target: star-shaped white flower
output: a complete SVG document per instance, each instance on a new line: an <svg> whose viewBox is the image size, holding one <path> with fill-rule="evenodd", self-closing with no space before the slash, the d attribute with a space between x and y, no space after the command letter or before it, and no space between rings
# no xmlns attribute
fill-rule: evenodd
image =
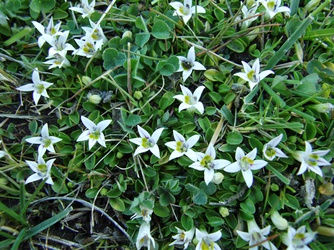
<svg viewBox="0 0 334 250"><path fill-rule="evenodd" d="M257 170L263 168L266 164L267 166L267 162L263 160L254 160L256 157L257 152L257 148L255 148L250 152L246 155L245 154L243 150L239 147L237 147L235 156L236 162L235 162L224 168L224 172L225 171L229 173L235 173L241 171L242 174L247 186L250 188L252 186L253 182L253 177L252 170Z"/></svg>
<svg viewBox="0 0 334 250"><path fill-rule="evenodd" d="M97 46L98 47L91 37L84 37L81 39L75 39L75 41L79 47L78 49L74 50L72 54L75 55L83 56L87 58L91 58L96 52L98 50Z"/></svg>
<svg viewBox="0 0 334 250"><path fill-rule="evenodd" d="M282 238L282 242L288 247L287 250L312 250L306 245L313 241L314 237L315 239L316 232L307 232L306 234L306 225L299 227L297 230L291 227L288 228L288 230L287 234L283 234Z"/></svg>
<svg viewBox="0 0 334 250"><path fill-rule="evenodd" d="M175 141L165 143L166 146L174 150L170 156L169 160L171 160L182 156L185 155L191 159L192 161L196 161L197 160L197 156L196 154L191 148L196 144L200 137L199 135L194 135L192 136L187 140L179 133L173 129L173 133Z"/></svg>
<svg viewBox="0 0 334 250"><path fill-rule="evenodd" d="M253 220L247 221L248 227L248 232L244 232L237 230L236 231L239 236L244 240L248 242L249 242L249 246L254 246L249 248L251 250L257 250L260 245L269 250L277 250L277 248L272 244L274 243L269 242L265 236L269 234L271 226L270 225L262 229L260 229L254 219Z"/></svg>
<svg viewBox="0 0 334 250"><path fill-rule="evenodd" d="M81 13L83 18L90 17L91 14L94 13L95 1L96 0L92 0L90 4L89 5L88 0L81 0L81 4L77 5L77 7L70 7L69 9L76 12Z"/></svg>
<svg viewBox="0 0 334 250"><path fill-rule="evenodd" d="M137 126L138 132L140 136L140 138L136 138L130 139L131 142L137 145L139 145L135 151L134 156L138 154L143 153L149 151L158 158L160 158L160 151L158 146L157 143L164 128L157 129L157 130L153 132L152 136L144 129L138 125Z"/></svg>
<svg viewBox="0 0 334 250"><path fill-rule="evenodd" d="M183 56L177 56L179 60L179 65L180 63L179 70L178 68L177 72L182 72L183 80L184 83L191 74L193 70L206 70L206 68L200 63L196 61L195 60L195 49L193 45L189 50L188 53L187 58Z"/></svg>
<svg viewBox="0 0 334 250"><path fill-rule="evenodd" d="M195 229L192 229L188 231L183 230L177 227L176 226L177 232L177 234L171 237L176 241L174 241L168 246L177 245L183 245L183 248L186 249L188 248L189 244L193 239L195 233Z"/></svg>
<svg viewBox="0 0 334 250"><path fill-rule="evenodd" d="M234 75L238 76L244 80L248 82L251 90L263 79L270 74L274 74L275 73L271 70L266 70L260 73L260 63L259 59L256 59L251 69L250 65L243 61L242 62L244 68L244 72L240 72L235 74Z"/></svg>
<svg viewBox="0 0 334 250"><path fill-rule="evenodd" d="M297 151L296 154L296 158L301 164L300 168L297 174L298 175L303 174L306 170L310 170L317 174L321 176L323 176L322 170L321 170L319 166L323 166L330 165L330 164L331 163L320 157L325 155L331 150L324 150L312 151L312 147L310 143L306 141L305 142L305 152Z"/></svg>
<svg viewBox="0 0 334 250"><path fill-rule="evenodd" d="M263 150L263 154L266 159L271 161L276 157L287 158L287 156L281 150L276 147L280 142L282 140L283 134L280 134L280 135L274 138L264 145Z"/></svg>
<svg viewBox="0 0 334 250"><path fill-rule="evenodd" d="M52 159L48 161L45 164L45 162L41 155L38 155L38 162L30 161L26 161L26 162L28 165L35 173L28 177L25 183L26 184L42 179L42 180L46 179L46 183L52 185L53 185L53 181L50 175L51 169L53 162L57 159Z"/></svg>
<svg viewBox="0 0 334 250"><path fill-rule="evenodd" d="M98 142L101 146L106 147L104 134L101 132L106 129L112 121L113 120L105 120L98 123L96 126L94 122L83 116L81 116L81 120L88 130L84 131L78 138L77 141L83 141L88 140L89 151L97 142Z"/></svg>
<svg viewBox="0 0 334 250"><path fill-rule="evenodd" d="M204 8L198 5L196 6L192 6L192 0L185 0L183 4L179 2L171 2L170 4L175 10L175 12L173 14L175 17L176 15L182 17L185 24L189 21L192 15L196 13L204 13L206 12Z"/></svg>
<svg viewBox="0 0 334 250"><path fill-rule="evenodd" d="M46 57L46 59L51 59L43 63L50 65L48 69L56 68L56 67L60 68L70 66L70 64L69 60L65 57L61 56L61 55L57 53L51 56Z"/></svg>
<svg viewBox="0 0 334 250"><path fill-rule="evenodd" d="M53 17L51 17L48 25L46 28L41 24L39 22L33 21L32 22L36 29L39 31L41 35L38 39L38 46L41 47L42 47L44 43L48 40L49 41L53 39L62 32L59 31L61 23L62 22L58 22L54 27L53 21Z"/></svg>
<svg viewBox="0 0 334 250"><path fill-rule="evenodd" d="M36 105L37 105L41 96L43 96L47 98L49 98L46 89L50 87L54 83L51 83L43 81L40 80L39 72L37 68L33 71L32 78L33 83L30 83L17 88L15 89L22 91L27 91L25 92L33 91L33 98Z"/></svg>
<svg viewBox="0 0 334 250"><path fill-rule="evenodd" d="M148 250L156 248L155 247L155 242L150 232L150 224L144 221L141 223L136 241L136 244L137 250L139 250L144 246L145 248L146 246ZM150 247L153 246L153 248Z"/></svg>
<svg viewBox="0 0 334 250"><path fill-rule="evenodd" d="M204 86L200 86L192 93L187 87L180 85L183 95L176 95L172 98L175 98L181 101L182 102L179 106L179 112L185 109L187 109L192 112L193 111L196 109L202 114L204 113L204 108L203 104L199 100L203 91L205 88Z"/></svg>
<svg viewBox="0 0 334 250"><path fill-rule="evenodd" d="M34 144L38 144L40 145L38 148L38 154L41 155L41 156L45 154L46 150L55 153L55 150L53 144L54 144L62 140L62 139L59 138L54 136L49 136L48 125L49 124L46 124L42 127L41 132L41 136L39 137L34 137L26 139L27 142Z"/></svg>
<svg viewBox="0 0 334 250"><path fill-rule="evenodd" d="M66 43L69 33L69 31L63 31L65 32L61 32L55 39L50 39L47 37L46 39L51 46L49 49L48 54L49 57L51 57L55 55L55 54L59 54L61 57L65 58L67 53L67 51L74 51L75 49L71 44L67 43Z"/></svg>
<svg viewBox="0 0 334 250"><path fill-rule="evenodd" d="M266 9L269 14L270 18L272 18L277 14L281 12L288 12L286 13L290 14L290 8L289 8L285 6L280 6L281 4L281 0L261 0L258 2L261 2Z"/></svg>
<svg viewBox="0 0 334 250"><path fill-rule="evenodd" d="M241 4L243 5L241 10L243 15L243 19L248 19L244 21L242 23L242 27L243 29L249 27L250 24L258 18L258 16L255 16L258 7L258 3L257 1L248 9L246 5L247 4Z"/></svg>
<svg viewBox="0 0 334 250"><path fill-rule="evenodd" d="M216 170L222 169L230 164L231 162L227 160L216 160L216 153L214 148L212 144L210 143L205 153L206 154L201 153L197 153L198 159L199 160L195 162L188 167L193 168L200 171L204 171L204 178L205 182L207 185L213 180L215 171Z"/></svg>
<svg viewBox="0 0 334 250"><path fill-rule="evenodd" d="M222 236L222 235L221 231L219 231L209 234L207 232L201 231L196 228L196 238L198 241L195 250L212 249L213 250L221 250L221 249L217 243L214 242L218 241Z"/></svg>
<svg viewBox="0 0 334 250"><path fill-rule="evenodd" d="M141 209L139 213L135 213L135 214L131 216L131 220L138 219L138 218L142 218L143 220L144 221L148 223L151 221L151 215L153 212L153 210L148 208L141 205L140 204L140 209Z"/></svg>
<svg viewBox="0 0 334 250"><path fill-rule="evenodd" d="M101 48L102 46L107 40L101 27L100 24L96 25L95 23L90 20L89 19L91 27L82 27L82 28L85 32L85 38L82 40L86 40L90 38L95 42L95 46L96 50L102 49Z"/></svg>

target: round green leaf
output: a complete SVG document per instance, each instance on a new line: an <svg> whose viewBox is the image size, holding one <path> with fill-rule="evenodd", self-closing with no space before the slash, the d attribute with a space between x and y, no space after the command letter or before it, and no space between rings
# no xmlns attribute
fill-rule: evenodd
<svg viewBox="0 0 334 250"><path fill-rule="evenodd" d="M170 29L168 25L163 21L161 20L159 20L155 22L152 28L152 34L155 38L160 39L168 39L170 36Z"/></svg>
<svg viewBox="0 0 334 250"><path fill-rule="evenodd" d="M39 13L41 11L45 12L49 12L51 10L55 7L55 0L32 0L29 6L34 11Z"/></svg>
<svg viewBox="0 0 334 250"><path fill-rule="evenodd" d="M227 138L226 140L228 144L233 145L240 145L243 140L243 136L238 132L234 131L236 132L232 132L228 133Z"/></svg>
<svg viewBox="0 0 334 250"><path fill-rule="evenodd" d="M159 217L163 217L161 218L168 217L170 215L170 211L168 207L166 206L162 206L161 204L157 203L156 203L153 209L154 214L158 216Z"/></svg>
<svg viewBox="0 0 334 250"><path fill-rule="evenodd" d="M125 209L125 205L122 199L121 198L118 198L114 199L110 199L110 201L109 202L113 209L117 210L118 211L123 212Z"/></svg>
<svg viewBox="0 0 334 250"><path fill-rule="evenodd" d="M130 127L134 126L141 123L141 117L137 115L133 114L130 114L125 120L125 125L129 126Z"/></svg>

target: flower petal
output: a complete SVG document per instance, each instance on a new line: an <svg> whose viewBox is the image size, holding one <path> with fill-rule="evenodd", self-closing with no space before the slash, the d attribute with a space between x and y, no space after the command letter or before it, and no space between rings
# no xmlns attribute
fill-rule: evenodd
<svg viewBox="0 0 334 250"><path fill-rule="evenodd" d="M36 173L33 174L27 178L27 181L26 179L25 184L26 184L39 180L43 178L41 177Z"/></svg>
<svg viewBox="0 0 334 250"><path fill-rule="evenodd" d="M95 126L101 131L99 132L101 132L107 128L110 124L112 121L113 120L105 120L100 122Z"/></svg>
<svg viewBox="0 0 334 250"><path fill-rule="evenodd" d="M253 181L253 175L251 170L249 169L245 171L241 171L244 179L246 183L246 184L248 187L249 189L252 185Z"/></svg>
<svg viewBox="0 0 334 250"><path fill-rule="evenodd" d="M191 136L187 141L187 145L188 143L189 148L192 148L198 141L200 137L200 135L195 135Z"/></svg>
<svg viewBox="0 0 334 250"><path fill-rule="evenodd" d="M235 173L240 171L241 169L239 163L240 162L235 162L225 167L223 170L229 173Z"/></svg>
<svg viewBox="0 0 334 250"><path fill-rule="evenodd" d="M93 128L96 128L96 126L94 122L93 122L89 119L83 116L81 116L81 120L82 122L86 127L87 128L91 131L95 129Z"/></svg>
<svg viewBox="0 0 334 250"><path fill-rule="evenodd" d="M149 149L152 153L154 155L158 158L160 158L160 153L158 145L155 144L153 147L149 148Z"/></svg>
<svg viewBox="0 0 334 250"><path fill-rule="evenodd" d="M76 141L78 142L79 141L85 141L89 139L89 136L90 132L91 131L87 130L83 132L82 133L78 138Z"/></svg>
<svg viewBox="0 0 334 250"><path fill-rule="evenodd" d="M205 168L204 171L204 179L207 186L210 182L211 182L214 177L214 171L213 169L209 169Z"/></svg>
<svg viewBox="0 0 334 250"><path fill-rule="evenodd" d="M151 137L154 141L156 144L159 139L163 130L165 129L163 128L159 128L161 129L156 129L158 130L154 131Z"/></svg>
<svg viewBox="0 0 334 250"><path fill-rule="evenodd" d="M204 66L200 63L196 61L193 63L193 65L192 69L195 70L206 70L205 66Z"/></svg>
<svg viewBox="0 0 334 250"><path fill-rule="evenodd" d="M30 83L31 84L28 84L21 86L15 89L18 89L16 90L27 92L31 91L35 91L35 89L34 84Z"/></svg>

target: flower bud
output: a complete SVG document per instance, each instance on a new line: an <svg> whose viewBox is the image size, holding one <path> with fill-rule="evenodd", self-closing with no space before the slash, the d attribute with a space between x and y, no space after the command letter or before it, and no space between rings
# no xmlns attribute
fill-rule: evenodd
<svg viewBox="0 0 334 250"><path fill-rule="evenodd" d="M132 32L128 30L124 32L122 36L122 39L127 38L125 37L132 39Z"/></svg>
<svg viewBox="0 0 334 250"><path fill-rule="evenodd" d="M224 175L222 173L218 172L214 174L214 177L212 181L213 183L218 185L219 184L223 181L224 177Z"/></svg>
<svg viewBox="0 0 334 250"><path fill-rule="evenodd" d="M277 229L282 230L284 230L288 228L288 224L287 220L282 217L277 211L274 211L271 215L271 219L273 223L277 228Z"/></svg>
<svg viewBox="0 0 334 250"><path fill-rule="evenodd" d="M334 229L329 227L324 226L320 226L316 228L316 230L318 233L318 234L330 237L334 237Z"/></svg>
<svg viewBox="0 0 334 250"><path fill-rule="evenodd" d="M324 103L320 104L312 105L312 109L313 108L319 112L320 113L327 113L333 110L334 110L334 105L333 105L330 103Z"/></svg>
<svg viewBox="0 0 334 250"><path fill-rule="evenodd" d="M226 217L229 216L229 212L228 208L224 207L220 207L219 212L222 217Z"/></svg>
<svg viewBox="0 0 334 250"><path fill-rule="evenodd" d="M93 94L89 93L88 92L87 97L89 101L90 102L97 105L98 104L101 102L102 98L99 94Z"/></svg>
<svg viewBox="0 0 334 250"><path fill-rule="evenodd" d="M82 79L83 84L87 85L91 83L91 78L87 76L83 76Z"/></svg>
<svg viewBox="0 0 334 250"><path fill-rule="evenodd" d="M143 96L142 92L140 91L135 91L134 93L134 97L138 100L140 100Z"/></svg>

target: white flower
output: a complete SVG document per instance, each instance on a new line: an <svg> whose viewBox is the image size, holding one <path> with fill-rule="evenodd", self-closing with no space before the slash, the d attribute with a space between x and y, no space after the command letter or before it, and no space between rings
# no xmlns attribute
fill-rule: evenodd
<svg viewBox="0 0 334 250"><path fill-rule="evenodd" d="M192 93L187 87L180 85L183 95L176 95L172 98L175 98L181 101L182 102L179 106L179 112L185 109L187 109L190 111L192 111L196 109L202 114L204 113L204 108L203 104L199 100L203 91L205 88L204 86L200 86Z"/></svg>
<svg viewBox="0 0 334 250"><path fill-rule="evenodd" d="M323 103L319 104L311 105L311 107L318 111L320 113L327 113L333 110L334 110L334 105L330 103Z"/></svg>
<svg viewBox="0 0 334 250"><path fill-rule="evenodd" d="M59 54L61 57L65 58L67 53L67 51L74 51L75 49L71 44L67 43L66 43L69 33L69 31L64 31L66 32L63 32L54 39L50 39L47 37L46 39L48 42L52 47L49 48L48 55L49 58L55 55L55 54Z"/></svg>
<svg viewBox="0 0 334 250"><path fill-rule="evenodd" d="M206 68L200 63L196 61L195 60L195 49L193 45L189 50L188 53L187 58L183 56L177 56L179 60L179 65L180 63L179 70L178 68L177 72L182 72L183 80L184 83L186 80L191 74L193 70L206 70Z"/></svg>
<svg viewBox="0 0 334 250"><path fill-rule="evenodd" d="M303 174L307 169L312 171L321 176L323 176L322 170L321 170L319 166L323 166L330 165L330 164L331 163L320 157L325 155L331 150L324 150L312 151L312 147L310 143L306 141L305 142L305 152L297 151L296 154L296 158L301 164L300 168L297 174L298 175Z"/></svg>
<svg viewBox="0 0 334 250"><path fill-rule="evenodd" d="M244 21L242 23L242 27L243 29L249 27L250 24L258 18L258 16L253 17L256 13L258 7L258 3L257 1L248 9L246 5L241 3L243 5L241 10L243 14L243 19L248 19Z"/></svg>
<svg viewBox="0 0 334 250"><path fill-rule="evenodd" d="M138 132L141 138L136 138L130 139L131 142L139 146L136 150L134 154L134 156L138 154L143 153L149 151L158 158L160 158L160 153L158 145L156 144L164 128L157 129L155 132L153 132L152 136L144 129L138 125L137 124Z"/></svg>
<svg viewBox="0 0 334 250"><path fill-rule="evenodd" d="M73 11L81 13L83 18L90 17L90 16L94 11L95 4L95 0L92 0L90 4L89 5L88 0L82 0L81 3L81 5L77 5L77 7L70 7L69 9Z"/></svg>
<svg viewBox="0 0 334 250"><path fill-rule="evenodd" d="M244 240L248 242L249 242L249 246L254 246L249 248L251 250L257 250L259 246L260 245L267 249L272 250L277 250L277 248L270 242L269 242L265 236L269 234L271 226L270 225L262 229L260 229L254 219L253 220L247 221L248 227L248 232L244 232L237 230L236 231L239 236Z"/></svg>
<svg viewBox="0 0 334 250"><path fill-rule="evenodd" d="M280 230L284 230L288 228L288 221L279 214L278 211L274 211L271 215L272 216L270 216L273 223L276 227L276 228Z"/></svg>
<svg viewBox="0 0 334 250"><path fill-rule="evenodd" d="M135 213L135 214L131 216L131 220L138 219L138 218L142 218L143 220L144 221L148 223L151 221L151 215L153 212L153 210L140 205L140 209L141 209L140 213Z"/></svg>
<svg viewBox="0 0 334 250"><path fill-rule="evenodd" d="M287 157L281 150L276 147L280 142L283 136L283 134L280 134L280 135L274 138L264 145L263 152L264 157L268 160L272 161L275 157L287 158Z"/></svg>
<svg viewBox="0 0 334 250"><path fill-rule="evenodd" d="M221 237L222 235L221 231L218 231L214 233L208 234L207 232L201 231L196 228L196 239L198 240L198 244L196 246L195 250L202 250L206 249L215 250L221 250L221 249L217 243L214 242L218 241Z"/></svg>
<svg viewBox="0 0 334 250"><path fill-rule="evenodd" d="M52 165L55 160L56 159L52 159L48 161L45 164L45 162L41 155L38 155L38 161L37 163L32 161L26 161L26 162L28 165L35 173L28 177L28 178L25 183L26 184L42 179L42 180L46 179L46 183L52 185L53 185L53 183L50 173Z"/></svg>
<svg viewBox="0 0 334 250"><path fill-rule="evenodd" d="M269 14L270 18L273 18L277 13L284 12L290 13L290 8L289 8L285 6L281 6L280 8L281 2L281 0L262 0L258 1L261 2L266 9Z"/></svg>
<svg viewBox="0 0 334 250"><path fill-rule="evenodd" d="M192 0L185 0L183 4L179 2L171 2L170 4L176 11L172 14L175 16L180 16L182 17L185 24L187 23L193 14L198 13L204 13L206 12L204 8L200 6L192 6Z"/></svg>
<svg viewBox="0 0 334 250"><path fill-rule="evenodd" d="M27 142L34 144L40 144L39 148L38 149L38 154L42 156L43 155L45 154L46 150L55 153L55 148L54 150L53 144L54 144L62 140L62 139L59 138L54 136L49 136L48 125L49 124L46 124L42 127L41 132L41 136L39 137L34 137L26 139Z"/></svg>
<svg viewBox="0 0 334 250"><path fill-rule="evenodd" d="M150 232L150 224L144 221L143 221L139 229L138 235L136 240L136 244L137 250L141 249L143 246L147 247L148 250L152 249L151 246L152 245L154 250L155 246L155 242Z"/></svg>
<svg viewBox="0 0 334 250"><path fill-rule="evenodd" d="M48 69L56 68L56 67L60 68L70 66L70 64L69 60L65 57L61 56L61 55L57 53L51 56L46 57L46 59L51 59L44 62L44 64L48 64L50 65Z"/></svg>
<svg viewBox="0 0 334 250"><path fill-rule="evenodd" d="M90 58L95 54L97 50L97 46L96 44L91 37L85 37L82 39L75 39L75 41L78 45L80 47L71 54L76 55L83 56L89 58Z"/></svg>
<svg viewBox="0 0 334 250"><path fill-rule="evenodd" d="M317 232L309 232L305 233L306 229L306 225L299 227L296 231L294 228L290 227L288 228L288 232L282 236L282 242L287 246L288 246L287 250L312 250L306 245L311 242L312 242L315 237L316 233Z"/></svg>
<svg viewBox="0 0 334 250"><path fill-rule="evenodd" d="M33 98L36 105L37 105L41 96L45 96L43 97L49 98L48 93L47 95L46 89L50 87L54 83L51 83L43 81L40 80L39 72L37 68L33 71L32 78L33 83L30 83L17 88L15 89L22 91L33 91Z"/></svg>
<svg viewBox="0 0 334 250"><path fill-rule="evenodd" d="M89 20L92 28L88 27L82 27L86 34L85 33L85 38L83 38L83 40L87 40L87 38L91 38L95 43L95 46L96 50L101 49L102 46L107 40L102 29L100 25L101 24L97 25L95 23L90 20Z"/></svg>
<svg viewBox="0 0 334 250"><path fill-rule="evenodd" d="M242 62L244 69L245 72L241 72L234 74L234 75L238 76L244 80L248 82L251 90L263 79L270 74L274 74L275 73L271 70L266 70L260 73L260 63L259 59L256 59L251 69L250 65L243 61Z"/></svg>
<svg viewBox="0 0 334 250"><path fill-rule="evenodd" d="M89 151L94 145L97 142L104 147L106 147L104 133L103 135L102 131L105 130L112 120L105 120L98 123L97 125L87 118L83 116L81 116L81 120L83 124L89 129L85 131L78 137L77 141L83 141L88 140Z"/></svg>
<svg viewBox="0 0 334 250"><path fill-rule="evenodd" d="M60 34L59 30L60 28L61 22L57 23L54 27L53 21L53 17L51 17L48 25L46 28L42 25L39 23L35 21L32 21L32 22L36 29L40 32L41 36L38 39L38 46L41 47L42 47L44 43L48 40L53 39L58 35Z"/></svg>
<svg viewBox="0 0 334 250"><path fill-rule="evenodd" d="M186 249L187 249L189 244L193 239L195 231L196 230L192 229L188 231L183 230L177 227L176 226L177 231L177 235L172 236L172 237L175 241L170 244L169 245L169 246L176 245L183 245L183 248Z"/></svg>
<svg viewBox="0 0 334 250"><path fill-rule="evenodd" d="M213 180L215 171L214 170L222 169L231 163L227 160L215 160L216 156L216 153L214 148L212 144L210 143L207 149L205 154L201 153L197 153L198 159L198 161L193 163L189 167L200 171L204 171L204 178L205 182L207 185Z"/></svg>
<svg viewBox="0 0 334 250"><path fill-rule="evenodd" d="M197 156L196 154L191 148L196 144L200 137L199 135L194 135L192 136L187 140L179 133L173 129L173 133L175 141L165 143L166 146L174 150L170 156L169 160L171 160L182 156L185 155L193 161L197 161Z"/></svg>
<svg viewBox="0 0 334 250"><path fill-rule="evenodd" d="M223 170L229 173L235 173L239 171L241 171L242 174L247 186L251 187L253 183L253 175L251 170L257 170L263 168L266 164L267 166L267 162L263 160L254 160L256 156L257 152L257 148L255 148L250 152L246 155L245 154L243 150L239 147L237 147L235 157L236 161L225 168Z"/></svg>

